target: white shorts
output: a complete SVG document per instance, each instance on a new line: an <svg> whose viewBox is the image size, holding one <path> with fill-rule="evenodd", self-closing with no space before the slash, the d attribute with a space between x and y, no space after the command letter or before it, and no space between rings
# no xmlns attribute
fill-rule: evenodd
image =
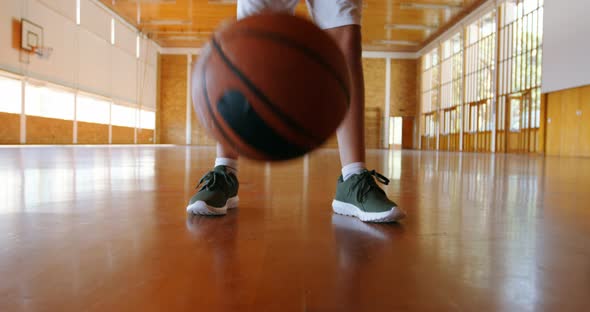
<svg viewBox="0 0 590 312"><path fill-rule="evenodd" d="M360 25L361 19L362 0L306 0L309 11L314 22L322 29L326 29L349 25ZM237 0L237 15L238 19L258 13L264 10L278 11L283 12L287 11L293 14L296 6L299 0Z"/></svg>

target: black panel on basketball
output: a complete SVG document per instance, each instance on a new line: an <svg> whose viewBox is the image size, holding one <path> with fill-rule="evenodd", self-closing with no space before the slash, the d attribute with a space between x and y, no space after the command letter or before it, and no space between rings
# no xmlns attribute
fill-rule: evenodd
<svg viewBox="0 0 590 312"><path fill-rule="evenodd" d="M235 133L238 133L242 140L249 142L252 146L273 158L282 159L299 156L305 154L306 150L291 143L276 133L257 113L248 102L247 98L239 91L235 90L228 90L220 99L217 104L217 108L224 121L229 125Z"/></svg>

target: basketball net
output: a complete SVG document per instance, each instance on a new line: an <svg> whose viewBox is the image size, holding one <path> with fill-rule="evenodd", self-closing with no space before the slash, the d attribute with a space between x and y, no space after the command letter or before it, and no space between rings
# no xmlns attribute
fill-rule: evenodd
<svg viewBox="0 0 590 312"><path fill-rule="evenodd" d="M39 58L44 59L49 59L53 51L53 48L49 47L33 47L33 53L35 53Z"/></svg>

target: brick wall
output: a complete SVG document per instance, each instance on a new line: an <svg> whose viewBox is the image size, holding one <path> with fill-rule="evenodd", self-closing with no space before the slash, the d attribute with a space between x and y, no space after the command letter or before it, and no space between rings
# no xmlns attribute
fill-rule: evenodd
<svg viewBox="0 0 590 312"><path fill-rule="evenodd" d="M159 109L157 122L159 125L159 143L170 144L186 144L186 95L187 59L186 55L160 55L160 64L161 68L160 75ZM192 109L191 118L191 141L192 145L215 145L215 141L207 134L201 126L196 115ZM195 64L197 57L193 57L192 63Z"/></svg>
<svg viewBox="0 0 590 312"><path fill-rule="evenodd" d="M138 129L137 132L137 143L140 144L149 144L153 143L153 134L154 134L153 130L147 129Z"/></svg>
<svg viewBox="0 0 590 312"><path fill-rule="evenodd" d="M20 115L17 114L3 113L0 112L0 144L20 144Z"/></svg>
<svg viewBox="0 0 590 312"><path fill-rule="evenodd" d="M186 93L187 57L183 55L160 55L160 98L157 124L159 125L159 142L170 144L185 144L186 110ZM368 148L378 148L382 140L383 108L385 101L385 63L385 59L364 58L363 67L365 82L366 127L366 144ZM392 60L391 101L391 113L395 116L415 116L417 99L416 94L416 60ZM191 140L193 145L213 145L216 143L202 129L194 112L191 116ZM335 135L325 143L324 147L337 147ZM197 60L195 56L193 63Z"/></svg>
<svg viewBox="0 0 590 312"><path fill-rule="evenodd" d="M82 122L77 122L77 144L108 144L108 125L92 123Z"/></svg>
<svg viewBox="0 0 590 312"><path fill-rule="evenodd" d="M363 61L363 68L365 83L365 144L367 148L380 148L383 135L382 131L383 117L383 109L385 101L386 67L386 59L371 59L365 58Z"/></svg>
<svg viewBox="0 0 590 312"><path fill-rule="evenodd" d="M417 86L417 60L401 60L393 59L391 62L391 105L390 112L392 116L416 116L417 99L417 94L416 90Z"/></svg>
<svg viewBox="0 0 590 312"><path fill-rule="evenodd" d="M365 83L365 107L375 107L381 109L383 108L385 101L385 92L386 64L385 59L369 58L363 58L363 68Z"/></svg>
<svg viewBox="0 0 590 312"><path fill-rule="evenodd" d="M186 126L186 95L187 55L160 55L160 103L159 122L160 126L159 137L160 143L167 144L185 144L186 136L185 132Z"/></svg>
<svg viewBox="0 0 590 312"><path fill-rule="evenodd" d="M134 128L125 127L117 126L112 126L112 144L133 144L134 142Z"/></svg>
<svg viewBox="0 0 590 312"><path fill-rule="evenodd" d="M201 125L196 114L193 109L191 116L191 145L205 145L209 146L216 145L216 141L211 137L207 133ZM193 57L193 64L197 63L197 57Z"/></svg>
<svg viewBox="0 0 590 312"><path fill-rule="evenodd" d="M33 116L27 116L26 121L26 142L29 144L73 144L73 121Z"/></svg>

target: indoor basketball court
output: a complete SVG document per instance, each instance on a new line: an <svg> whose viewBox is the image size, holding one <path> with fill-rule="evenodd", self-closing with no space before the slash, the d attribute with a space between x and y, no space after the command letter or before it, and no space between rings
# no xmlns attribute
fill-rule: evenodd
<svg viewBox="0 0 590 312"><path fill-rule="evenodd" d="M260 0L0 0L0 182L0 311L589 311L590 293L590 84L589 3L584 0L352 0L337 2L280 0L266 2L267 10L258 15ZM287 1L293 5L295 17L271 11Z"/></svg>

